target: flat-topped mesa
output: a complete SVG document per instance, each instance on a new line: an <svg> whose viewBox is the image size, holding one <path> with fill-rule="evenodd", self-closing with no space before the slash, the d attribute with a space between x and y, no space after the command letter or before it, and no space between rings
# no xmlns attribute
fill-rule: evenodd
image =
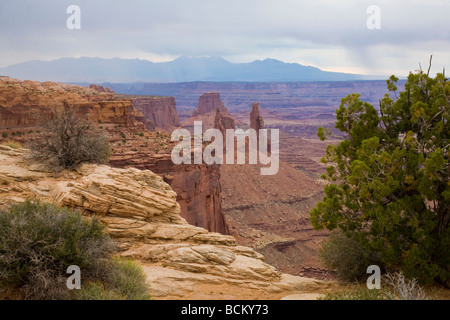
<svg viewBox="0 0 450 320"><path fill-rule="evenodd" d="M209 92L200 96L199 99L198 108L194 111L193 116L201 115L202 114L206 114L215 111L217 108L221 113L225 114L229 114L228 110L225 106L220 97L220 93L214 92Z"/></svg>
<svg viewBox="0 0 450 320"><path fill-rule="evenodd" d="M153 124L153 129L148 126L146 127L150 130L163 130L169 133L173 132L176 128L180 126L180 122L178 116L176 108L176 102L174 97L140 97L132 99L132 103L135 108L142 112L145 118L148 122Z"/></svg>
<svg viewBox="0 0 450 320"><path fill-rule="evenodd" d="M259 111L259 104L258 102L254 102L252 105L252 110L250 114L250 128L254 129L258 134L259 132L259 130L264 128L264 121Z"/></svg>

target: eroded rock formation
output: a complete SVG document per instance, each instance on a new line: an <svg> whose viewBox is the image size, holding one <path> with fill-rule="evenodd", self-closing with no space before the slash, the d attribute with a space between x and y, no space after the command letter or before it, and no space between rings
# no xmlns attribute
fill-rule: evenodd
<svg viewBox="0 0 450 320"><path fill-rule="evenodd" d="M187 129L193 132L194 121L201 121L203 131L204 131L210 128L216 128L224 132L225 129L235 129L235 121L233 117L229 114L228 110L220 98L220 94L215 92L211 92L203 94L199 97L199 101L197 109L195 110L190 118L182 122L182 126Z"/></svg>
<svg viewBox="0 0 450 320"><path fill-rule="evenodd" d="M280 298L292 294L323 290L329 287L329 283L321 281L282 274L273 267L264 262L262 255L247 247L239 246L233 237L209 232L205 229L190 225L179 216L180 207L176 200L176 194L163 179L149 170L141 171L135 168L121 169L88 164L84 164L76 171L63 171L57 179L52 173L43 171L38 164L27 164L24 158L25 150L0 146L0 180L2 184L0 188L0 208L30 198L80 209L85 214L96 214L108 227L108 231L120 246L122 256L131 257L138 260L143 265L150 284L150 293L155 298L181 298L198 297L198 292L208 295L215 291L233 293L235 298L242 291L247 290L253 298L270 295Z"/></svg>
<svg viewBox="0 0 450 320"><path fill-rule="evenodd" d="M50 82L41 83L36 81L21 81L9 78L0 78L0 130L4 131L22 129L26 129L37 126L53 112L62 108L64 100L81 115L86 115L89 120L102 125L106 125L126 127L139 127L143 128L143 124L136 119L143 116L133 107L130 100L116 101L111 100L113 94L105 92L101 93L93 89L84 87Z"/></svg>
<svg viewBox="0 0 450 320"><path fill-rule="evenodd" d="M109 87L104 87L100 85L94 84L92 84L88 87L99 92L103 92L114 93L114 91L111 91Z"/></svg>
<svg viewBox="0 0 450 320"><path fill-rule="evenodd" d="M264 121L259 111L259 104L258 102L254 102L252 105L252 110L250 114L250 128L255 129L258 133L259 131L259 130L264 128Z"/></svg>
<svg viewBox="0 0 450 320"><path fill-rule="evenodd" d="M216 109L216 111L214 123L214 128L218 129L224 134L226 133L226 129L235 129L235 121L233 117L232 117L228 114L222 114L219 109Z"/></svg>
<svg viewBox="0 0 450 320"><path fill-rule="evenodd" d="M175 98L171 97L146 97L144 98L140 97L138 98L133 98L132 100L133 106L142 112L147 120L152 122L155 129L163 130L170 133L181 125L177 114Z"/></svg>
<svg viewBox="0 0 450 320"><path fill-rule="evenodd" d="M222 191L220 181L220 174L219 165L193 164L176 165L172 162L170 154L154 155L150 156L142 154L126 158L117 157L111 160L111 164L116 167L121 167L130 166L144 170L147 169L152 171L163 177L166 182L170 185L177 195L177 201L180 205L181 210L180 215L193 225L202 227L214 232L218 232L224 234L230 234L224 217L222 207Z"/></svg>
<svg viewBox="0 0 450 320"><path fill-rule="evenodd" d="M218 109L221 113L225 113L228 114L228 111L221 99L220 97L220 93L216 92L209 92L204 94L199 97L198 108L193 112L193 116L195 116L205 114L216 111Z"/></svg>

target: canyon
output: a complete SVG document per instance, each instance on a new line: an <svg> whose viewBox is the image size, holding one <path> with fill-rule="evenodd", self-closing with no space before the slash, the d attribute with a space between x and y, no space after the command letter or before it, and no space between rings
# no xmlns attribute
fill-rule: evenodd
<svg viewBox="0 0 450 320"><path fill-rule="evenodd" d="M114 86L93 85L86 87L63 84L22 81L9 78L0 78L0 121L1 143L11 139L24 143L36 137L39 129L39 120L30 121L32 112L41 116L50 116L52 109L58 109L65 100L81 115L85 116L108 134L112 149L110 164L114 168L149 170L160 177L175 191L174 196L180 211L180 216L193 226L234 238L237 245L250 247L280 272L320 279L333 279L332 273L322 267L317 254L321 242L327 237L327 233L313 230L308 218L309 211L322 196L323 184L317 179L324 169L319 159L324 155L325 143L282 132L280 142L280 169L277 175L270 178L260 176L260 165L213 165L199 164L175 165L171 160L170 154L175 142L170 139L170 132L178 127L192 129L193 121L202 121L204 130L215 127L223 131L237 127L259 129L270 127L284 115L277 110L264 108L256 100L243 107L237 108L222 101L221 92L205 91L197 96L197 108L191 111L189 116L183 118L178 116L179 102L173 97L131 95L115 92Z"/></svg>
<svg viewBox="0 0 450 320"><path fill-rule="evenodd" d="M119 244L119 255L137 260L142 266L150 287L150 293L153 299L278 299L295 295L299 298L307 299L316 298L335 286L333 282L323 281L281 273L274 267L264 262L264 257L249 247L242 246L231 236L209 232L205 229L188 224L180 215L181 209L176 200L176 194L162 178L151 171L132 168L120 169L104 165L84 164L74 171L64 170L57 177L40 163L35 163L27 159L27 150L0 146L0 208L29 199L35 199L77 209L87 216L96 215L107 227L108 234Z"/></svg>
<svg viewBox="0 0 450 320"><path fill-rule="evenodd" d="M149 169L161 175L170 183L177 194L177 199L181 207L181 214L191 224L200 226L212 231L228 234L228 229L222 213L220 175L219 166L209 166L205 164L184 166L176 166L171 162L170 153L173 145L170 141L170 137L165 131L150 131L152 127L169 130L178 124L174 98L148 97L136 97L132 99L126 99L122 96L113 94L110 90L104 90L97 86L93 88L47 82L25 81L2 77L0 81L0 143L13 139L26 145L26 142L37 137L40 129L39 124L50 116L54 110L60 109L66 100L80 116L85 116L107 133L112 146L111 165L118 167L135 167L141 169Z"/></svg>

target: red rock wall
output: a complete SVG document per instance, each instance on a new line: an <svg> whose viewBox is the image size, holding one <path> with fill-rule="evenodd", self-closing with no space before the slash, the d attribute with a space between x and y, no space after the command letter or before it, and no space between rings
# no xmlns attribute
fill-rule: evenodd
<svg viewBox="0 0 450 320"><path fill-rule="evenodd" d="M34 81L21 81L8 78L0 80L0 130L4 130L21 129L36 126L42 121L49 117L51 113L62 108L64 100L77 111L76 113L87 116L89 120L95 123L115 125L124 127L143 126L137 119L143 115L133 107L130 100L119 101L111 100L111 95L100 93L92 89L49 82L42 83ZM96 97L92 100L88 97Z"/></svg>
<svg viewBox="0 0 450 320"><path fill-rule="evenodd" d="M180 126L176 106L175 98L171 97L146 97L144 98L136 98L132 99L133 106L142 112L146 120L150 121L154 125L154 129L158 129L163 130L170 133L178 127Z"/></svg>
<svg viewBox="0 0 450 320"><path fill-rule="evenodd" d="M258 102L254 102L252 105L252 110L250 114L250 128L251 128L257 131L258 134L259 132L259 130L264 128L264 122L262 116L260 115L259 108L259 104Z"/></svg>

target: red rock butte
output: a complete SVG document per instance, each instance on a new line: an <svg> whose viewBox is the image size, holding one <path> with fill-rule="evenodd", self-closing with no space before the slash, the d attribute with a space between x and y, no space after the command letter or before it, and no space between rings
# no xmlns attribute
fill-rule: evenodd
<svg viewBox="0 0 450 320"><path fill-rule="evenodd" d="M217 110L215 109L217 109L222 113L227 114L229 113L227 109L222 101L220 97L220 93L214 92L209 92L204 94L199 97L198 108L194 111L193 116L201 115L202 114L206 114Z"/></svg>

